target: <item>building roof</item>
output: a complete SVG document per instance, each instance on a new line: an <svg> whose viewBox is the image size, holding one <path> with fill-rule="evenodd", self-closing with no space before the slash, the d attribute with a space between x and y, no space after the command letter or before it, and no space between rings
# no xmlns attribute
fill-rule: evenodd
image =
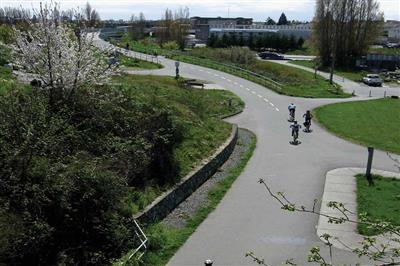
<svg viewBox="0 0 400 266"><path fill-rule="evenodd" d="M189 18L192 19L199 19L216 20L253 20L253 18L249 18L239 17L234 18L218 17L204 17L197 16Z"/></svg>
<svg viewBox="0 0 400 266"><path fill-rule="evenodd" d="M279 31L280 30L272 29L253 29L255 28L249 29L229 28L211 28L210 31L211 33L222 32L235 32L252 33L278 33Z"/></svg>

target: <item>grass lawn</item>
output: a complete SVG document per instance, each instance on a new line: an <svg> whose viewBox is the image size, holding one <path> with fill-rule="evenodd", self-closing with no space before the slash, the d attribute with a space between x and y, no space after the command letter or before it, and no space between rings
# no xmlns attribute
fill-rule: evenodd
<svg viewBox="0 0 400 266"><path fill-rule="evenodd" d="M217 184L208 194L208 202L200 209L195 213L193 217L188 220L185 226L181 229L176 229L169 227L162 223L155 224L146 229L149 239L149 248L142 259L144 265L165 265L176 252L186 241L189 237L196 229L217 206L236 179L243 170L251 157L256 146L256 140L254 136L249 149L242 158L237 166L231 169L228 176ZM130 263L134 263L132 259Z"/></svg>
<svg viewBox="0 0 400 266"><path fill-rule="evenodd" d="M377 176L373 176L374 182L374 186L369 186L365 176L363 175L357 175L357 210L359 214L366 213L368 218L371 220L379 221L384 221L392 223L393 225L400 226L400 181L399 179ZM370 236L379 234L383 232L373 228L369 228L367 225L359 224L358 227L359 234Z"/></svg>
<svg viewBox="0 0 400 266"><path fill-rule="evenodd" d="M350 94L344 93L338 85L332 85L325 79L319 76L315 80L314 74L294 67L287 66L272 62L266 61L258 61L251 66L251 70L270 78L283 84L284 95L296 96L314 98L341 98L350 97Z"/></svg>
<svg viewBox="0 0 400 266"><path fill-rule="evenodd" d="M119 58L122 65L129 68L130 69L144 70L149 69L149 70L154 69L161 69L163 66L159 64L135 58L128 57L124 55L121 55Z"/></svg>
<svg viewBox="0 0 400 266"><path fill-rule="evenodd" d="M172 77L129 75L125 75L115 79L116 83L120 84L121 89L129 90L136 101L146 103L166 109L170 111L175 122L183 131L183 141L175 148L174 157L179 163L180 168L179 177L183 177L187 174L201 161L214 153L217 148L230 136L232 127L227 123L220 120L221 116L232 114L244 108L244 104L239 97L228 91L220 90L186 89L179 86L179 82ZM154 185L150 185L144 189L132 191L131 197L133 201L127 203L128 212L135 213L142 209L150 203L159 195L170 187L159 187ZM230 97L232 100L232 106L228 104Z"/></svg>
<svg viewBox="0 0 400 266"><path fill-rule="evenodd" d="M334 72L335 74L356 82L360 82L365 75L369 73L368 71L361 70L341 69L335 69ZM296 60L294 61L290 61L290 63L307 67L312 68L314 69L315 65L314 61ZM325 72L329 72L330 70L326 68L319 68L320 70Z"/></svg>
<svg viewBox="0 0 400 266"><path fill-rule="evenodd" d="M374 54L378 54L395 55L399 55L400 53L400 48L370 48L369 53Z"/></svg>
<svg viewBox="0 0 400 266"><path fill-rule="evenodd" d="M383 99L364 101L343 103L333 104L320 107L313 111L318 121L326 128L339 136L366 146L371 146L383 150L400 154L400 100L387 98Z"/></svg>

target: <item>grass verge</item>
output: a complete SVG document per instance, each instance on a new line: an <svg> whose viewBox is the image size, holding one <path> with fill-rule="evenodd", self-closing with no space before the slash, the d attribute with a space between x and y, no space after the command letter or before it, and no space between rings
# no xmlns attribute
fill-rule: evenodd
<svg viewBox="0 0 400 266"><path fill-rule="evenodd" d="M143 259L143 265L165 265L176 252L186 241L189 237L196 229L217 206L236 179L241 173L247 164L253 153L256 146L256 138L253 136L249 149L244 155L237 166L231 169L228 176L217 184L208 194L208 203L203 208L199 209L193 217L189 219L185 227L179 230L168 227L161 222L150 226L146 231L149 237L149 248ZM129 265L135 265L132 259Z"/></svg>
<svg viewBox="0 0 400 266"><path fill-rule="evenodd" d="M383 150L400 154L400 136L399 132L400 124L400 101L396 99L387 98L383 99L343 103L333 104L320 107L313 111L318 121L325 127L337 135L363 145L370 146Z"/></svg>
<svg viewBox="0 0 400 266"><path fill-rule="evenodd" d="M334 74L341 76L353 81L358 82L362 81L362 78L370 72L363 70L346 69L342 69L338 68L340 69L335 69ZM314 61L296 60L294 61L289 62L296 65L298 65L303 66L314 69L315 65ZM326 68L320 68L318 69L325 72L329 72L330 70Z"/></svg>
<svg viewBox="0 0 400 266"><path fill-rule="evenodd" d="M373 176L374 182L374 186L369 186L365 176L363 175L356 175L357 183L357 210L359 214L366 214L369 219L375 221L384 221L389 222L396 226L400 226L400 179L378 176ZM370 236L380 234L384 232L368 226L364 224L358 224L358 232L363 235Z"/></svg>

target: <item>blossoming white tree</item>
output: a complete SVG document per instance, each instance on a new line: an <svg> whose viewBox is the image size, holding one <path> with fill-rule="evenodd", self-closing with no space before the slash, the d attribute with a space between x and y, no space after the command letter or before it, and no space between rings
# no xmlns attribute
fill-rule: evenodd
<svg viewBox="0 0 400 266"><path fill-rule="evenodd" d="M62 22L57 6L41 5L39 10L37 23L29 22L29 29L25 31L15 29L16 37L16 43L13 47L16 63L24 67L27 72L37 75L41 83L41 87L49 91L49 103L52 108L61 103L70 101L74 93L78 89L84 86L90 86L97 83L107 82L115 70L115 66L110 66L101 54L92 47L93 36L86 32L78 28L74 30Z"/></svg>

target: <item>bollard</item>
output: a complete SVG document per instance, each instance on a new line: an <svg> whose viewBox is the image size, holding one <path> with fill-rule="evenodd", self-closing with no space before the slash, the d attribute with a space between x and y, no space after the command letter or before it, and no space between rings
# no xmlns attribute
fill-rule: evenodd
<svg viewBox="0 0 400 266"><path fill-rule="evenodd" d="M355 90L353 90L352 95L353 96L355 96Z"/></svg>
<svg viewBox="0 0 400 266"><path fill-rule="evenodd" d="M232 105L232 98L229 98L228 101L228 106L231 107Z"/></svg>
<svg viewBox="0 0 400 266"><path fill-rule="evenodd" d="M369 96L370 98L372 94L371 93L371 89L369 92Z"/></svg>
<svg viewBox="0 0 400 266"><path fill-rule="evenodd" d="M374 151L374 148L372 147L368 147L368 159L366 171L366 177L370 186L374 185L373 184L373 182L371 174L372 163Z"/></svg>
<svg viewBox="0 0 400 266"><path fill-rule="evenodd" d="M208 259L204 262L205 266L212 266L213 265L213 261L209 259Z"/></svg>
<svg viewBox="0 0 400 266"><path fill-rule="evenodd" d="M384 98L386 98L386 89L384 92Z"/></svg>

